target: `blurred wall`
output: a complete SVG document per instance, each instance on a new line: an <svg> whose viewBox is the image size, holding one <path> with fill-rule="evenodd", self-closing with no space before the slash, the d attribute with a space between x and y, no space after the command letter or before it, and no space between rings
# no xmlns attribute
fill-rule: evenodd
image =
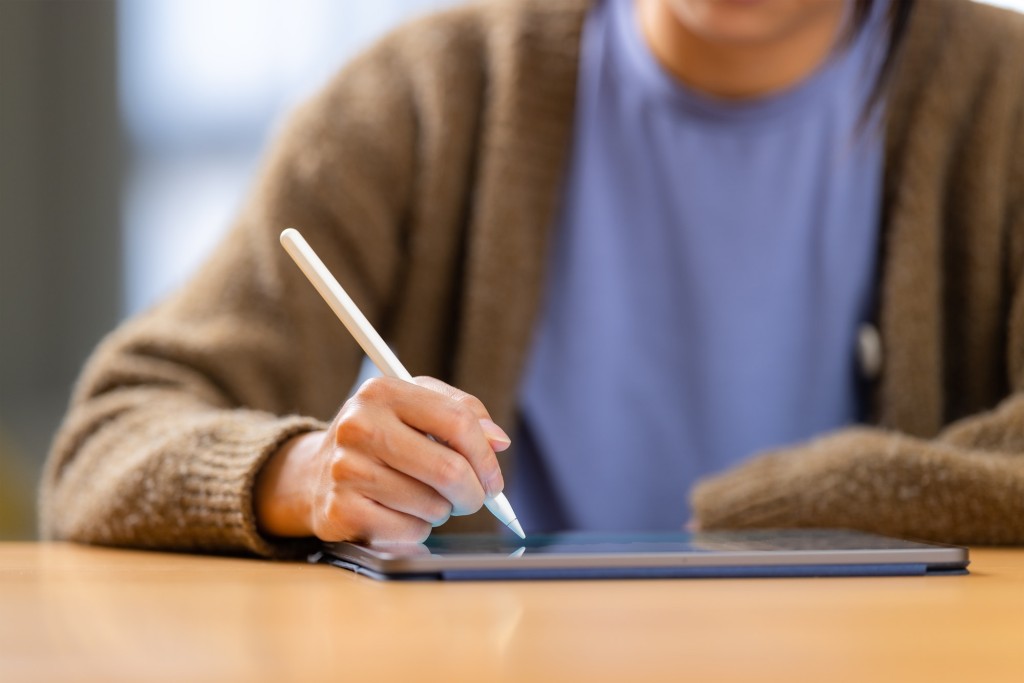
<svg viewBox="0 0 1024 683"><path fill-rule="evenodd" d="M277 120L356 51L401 20L460 0L124 0L0 0L0 540L34 536L34 502L42 463L80 367L95 343L123 317L151 304L187 277L229 224Z"/></svg>
<svg viewBox="0 0 1024 683"><path fill-rule="evenodd" d="M117 104L115 6L112 0L81 2L74 0L0 0L0 539L34 535L34 500L39 468L82 361L99 338L115 323L120 305L120 203L121 160Z"/></svg>
<svg viewBox="0 0 1024 683"><path fill-rule="evenodd" d="M318 89L343 63L397 23L460 0L139 0L124 0L118 5L119 51L119 102L128 151L128 169L122 195L125 264L123 312L131 315L153 304L186 280L231 223L250 186L264 150L296 103Z"/></svg>

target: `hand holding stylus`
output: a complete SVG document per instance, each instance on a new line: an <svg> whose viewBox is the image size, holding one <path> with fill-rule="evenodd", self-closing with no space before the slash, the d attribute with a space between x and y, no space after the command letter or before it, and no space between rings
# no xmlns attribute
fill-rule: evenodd
<svg viewBox="0 0 1024 683"><path fill-rule="evenodd" d="M371 359L387 377L369 380L345 403L326 432L313 432L288 441L267 463L256 484L256 506L258 521L265 532L282 536L314 535L324 540L420 541L451 515L470 514L484 505L517 535L524 536L515 515L501 491L505 485L494 453L509 447L509 437L492 421L481 401L434 378L412 378L297 231L286 230L281 242Z"/></svg>

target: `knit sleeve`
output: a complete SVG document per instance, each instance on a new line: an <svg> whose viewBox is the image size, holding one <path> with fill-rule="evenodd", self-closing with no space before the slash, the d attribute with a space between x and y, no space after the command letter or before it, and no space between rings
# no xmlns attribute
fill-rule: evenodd
<svg viewBox="0 0 1024 683"><path fill-rule="evenodd" d="M697 520L703 529L797 527L851 528L889 535L964 544L1024 544L1024 443L1020 442L1024 420L1024 397L1016 396L991 415L990 425L999 430L1011 419L1019 425L1004 437L1018 441L1015 451L987 450L959 439L919 440L896 433L864 428L842 431L795 449L777 451L758 456L738 468L698 484L691 496ZM984 418L973 418L976 425Z"/></svg>
<svg viewBox="0 0 1024 683"><path fill-rule="evenodd" d="M46 464L39 507L43 537L123 546L283 555L301 552L307 544L265 538L257 529L252 498L253 483L262 464L288 437L322 427L345 398L357 374L361 353L279 246L279 233L286 227L298 227L374 323L382 325L400 267L402 221L413 185L415 117L405 73L396 60L393 42L386 41L356 61L294 115L269 156L263 173L236 223L210 259L180 292L112 333L87 362Z"/></svg>
<svg viewBox="0 0 1024 683"><path fill-rule="evenodd" d="M962 544L1024 544L1024 107L1021 108L1015 143L1019 153L1011 156L1013 167L1009 173L1007 258L1010 264L1010 281L1017 283L1010 301L1006 331L1006 377L1011 393L994 409L953 422L933 439L920 439L881 429L858 428L841 431L795 448L779 450L757 456L733 470L698 483L690 495L696 519L703 529L791 527L822 527L851 528L891 535Z"/></svg>

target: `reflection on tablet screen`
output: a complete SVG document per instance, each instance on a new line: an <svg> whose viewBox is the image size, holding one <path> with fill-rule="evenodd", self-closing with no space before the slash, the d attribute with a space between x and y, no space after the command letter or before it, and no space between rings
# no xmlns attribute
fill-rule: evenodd
<svg viewBox="0 0 1024 683"><path fill-rule="evenodd" d="M521 557L526 555L565 554L577 555L638 553L725 552L839 550L920 548L926 546L909 541L876 537L867 538L855 532L803 530L780 530L767 534L763 531L743 532L716 532L690 533L685 532L600 534L583 532L571 532L531 535L525 541L505 535L434 535L423 544L376 544L371 546L374 550L396 557L467 555L471 556L498 555L508 557Z"/></svg>

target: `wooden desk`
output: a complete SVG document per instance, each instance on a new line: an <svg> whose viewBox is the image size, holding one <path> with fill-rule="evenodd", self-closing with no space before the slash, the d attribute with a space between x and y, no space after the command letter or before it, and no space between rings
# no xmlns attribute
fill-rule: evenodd
<svg viewBox="0 0 1024 683"><path fill-rule="evenodd" d="M29 543L0 545L0 681L263 681L286 682L395 680L400 681L658 681L945 681L1024 682L1024 550L974 549L971 577L774 579L384 584L324 566Z"/></svg>

